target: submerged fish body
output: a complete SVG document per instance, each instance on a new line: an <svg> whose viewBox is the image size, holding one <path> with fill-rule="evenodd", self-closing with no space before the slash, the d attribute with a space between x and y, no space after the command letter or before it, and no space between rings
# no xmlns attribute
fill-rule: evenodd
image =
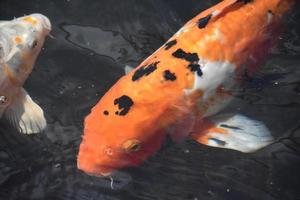
<svg viewBox="0 0 300 200"><path fill-rule="evenodd" d="M91 175L106 175L117 169L139 165L158 150L168 134L175 141L180 141L189 136L200 143L211 146L238 150L244 152L252 152L271 143L273 139L267 127L262 123L239 114L229 115L215 115L225 107L232 98L231 89L237 86L239 77L246 71L250 73L256 69L267 54L268 50L275 45L279 35L282 18L294 2L290 0L251 0L247 1L235 0L226 0L201 13L186 24L165 44L145 60L136 68L131 71L126 67L127 74L120 79L102 98L86 118L83 138L78 155L78 168Z"/></svg>
<svg viewBox="0 0 300 200"><path fill-rule="evenodd" d="M9 120L16 129L25 134L36 133L44 129L46 125L46 121L44 117L43 111L29 96L22 86L32 70L36 59L42 48L45 38L49 33L51 29L51 24L49 20L46 16L39 14L32 14L27 16L16 18L10 21L0 21L0 117L3 117Z"/></svg>

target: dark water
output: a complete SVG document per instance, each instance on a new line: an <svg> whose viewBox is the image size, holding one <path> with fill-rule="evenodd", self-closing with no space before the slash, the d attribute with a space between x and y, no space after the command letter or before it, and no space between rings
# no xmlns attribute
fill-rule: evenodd
<svg viewBox="0 0 300 200"><path fill-rule="evenodd" d="M88 176L76 169L76 156L81 139L83 119L90 109L117 79L123 75L123 68L125 64L134 66L155 50L183 25L183 23L205 8L219 1L192 0L188 1L174 0L52 0L45 1L31 0L25 1L15 0L0 0L0 19L7 19L35 12L45 14L52 22L54 39L48 38L34 70L24 86L32 96L44 109L49 126L43 134L31 136L20 135L2 120L0 126L0 199L45 199L54 200L58 199L71 200L133 200L137 199L158 200L207 200L216 199L241 200L293 200L300 199L300 24L300 13L299 8L288 18L286 32L282 38L280 46L274 51L261 71L252 79L246 80L241 90L237 91L235 103L226 110L233 112L239 111L265 122L277 138L276 142L264 149L252 154L245 154L234 151L207 147L190 140L177 144L168 143L163 149L140 167L123 170L114 177L113 190L110 178L98 178Z"/></svg>

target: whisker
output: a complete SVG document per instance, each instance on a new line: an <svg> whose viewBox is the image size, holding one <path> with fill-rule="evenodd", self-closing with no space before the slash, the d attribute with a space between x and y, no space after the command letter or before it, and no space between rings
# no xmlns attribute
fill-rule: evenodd
<svg viewBox="0 0 300 200"><path fill-rule="evenodd" d="M114 189L113 185L114 181L112 176L109 177L111 181L110 186L112 190Z"/></svg>
<svg viewBox="0 0 300 200"><path fill-rule="evenodd" d="M54 37L50 32L48 35L51 39L56 39L55 35Z"/></svg>

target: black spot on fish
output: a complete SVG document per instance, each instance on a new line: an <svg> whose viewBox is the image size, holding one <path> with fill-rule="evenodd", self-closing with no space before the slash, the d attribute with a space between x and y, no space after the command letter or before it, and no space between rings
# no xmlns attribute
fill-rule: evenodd
<svg viewBox="0 0 300 200"><path fill-rule="evenodd" d="M169 42L165 44L165 50L167 50L171 48L173 46L177 44L177 41L175 40L171 40L173 41L169 41Z"/></svg>
<svg viewBox="0 0 300 200"><path fill-rule="evenodd" d="M122 116L126 115L129 111L131 107L132 105L133 107L134 102L132 100L129 96L124 95L122 96L121 97L114 100L114 105L118 105L119 111L116 112L116 115L120 115Z"/></svg>
<svg viewBox="0 0 300 200"><path fill-rule="evenodd" d="M106 109L103 113L105 115L109 115L109 113Z"/></svg>
<svg viewBox="0 0 300 200"><path fill-rule="evenodd" d="M191 72L195 72L196 71L198 76L200 76L200 78L203 74L203 73L201 69L199 64L189 64L188 67L189 68Z"/></svg>
<svg viewBox="0 0 300 200"><path fill-rule="evenodd" d="M141 67L137 70L135 72L132 77L132 81L136 81L140 79L141 77L146 76L147 76L153 72L157 69L157 65L159 62L160 61L153 63L147 66L143 66Z"/></svg>
<svg viewBox="0 0 300 200"><path fill-rule="evenodd" d="M175 73L170 72L170 70L165 70L164 72L164 76L165 80L175 81L176 79Z"/></svg>
<svg viewBox="0 0 300 200"><path fill-rule="evenodd" d="M209 138L209 140L211 140L215 142L219 145L221 146L225 146L227 143L225 141L217 139L218 138Z"/></svg>
<svg viewBox="0 0 300 200"><path fill-rule="evenodd" d="M200 19L199 19L198 23L198 27L201 29L205 28L209 22L212 16L212 14L211 14L207 15L207 16Z"/></svg>
<svg viewBox="0 0 300 200"><path fill-rule="evenodd" d="M231 126L226 124L221 124L220 127L222 127L236 130L244 130L240 128L235 126Z"/></svg>
<svg viewBox="0 0 300 200"><path fill-rule="evenodd" d="M200 67L200 65L198 64L189 64L188 67L190 70L190 71L194 72L198 70Z"/></svg>
<svg viewBox="0 0 300 200"><path fill-rule="evenodd" d="M199 60L198 54L196 53L187 53L183 51L183 50L179 48L180 49L177 49L174 53L173 51L172 55L177 58L184 59L187 61L192 62L198 62Z"/></svg>

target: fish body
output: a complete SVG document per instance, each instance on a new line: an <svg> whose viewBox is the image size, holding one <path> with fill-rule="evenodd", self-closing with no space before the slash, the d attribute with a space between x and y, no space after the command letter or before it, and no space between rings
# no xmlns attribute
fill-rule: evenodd
<svg viewBox="0 0 300 200"><path fill-rule="evenodd" d="M146 59L137 67L121 78L101 99L86 118L83 138L78 155L78 168L91 175L106 175L117 169L139 165L158 150L168 134L175 141L180 141L189 136L201 143L211 146L238 150L244 152L252 152L269 144L274 140L264 124L242 115L225 115L214 118L213 115L221 111L232 99L231 90L236 87L239 79L244 72L252 73L266 56L268 51L277 43L283 16L289 9L294 2L290 0L226 0L199 14L188 22L160 48Z"/></svg>
<svg viewBox="0 0 300 200"><path fill-rule="evenodd" d="M32 100L23 87L25 81L31 72L37 57L40 52L44 42L45 38L49 33L51 29L51 24L49 20L46 16L39 14L32 14L27 16L16 18L10 21L0 21L0 116L8 119L17 130L25 134L36 133L44 129L46 125L46 121L44 117L43 110Z"/></svg>

